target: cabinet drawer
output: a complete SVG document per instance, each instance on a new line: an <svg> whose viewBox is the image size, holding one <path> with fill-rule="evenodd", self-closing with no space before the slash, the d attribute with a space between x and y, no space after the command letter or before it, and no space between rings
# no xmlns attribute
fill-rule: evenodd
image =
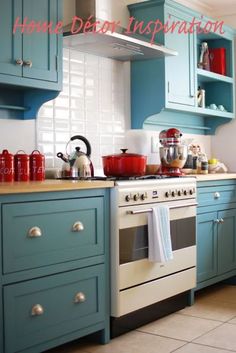
<svg viewBox="0 0 236 353"><path fill-rule="evenodd" d="M99 255L104 253L104 201L103 197L96 197L92 198L81 198L70 200L63 200L32 202L9 204L2 205L3 232L3 269L4 273L8 273L25 270L58 263Z"/></svg>
<svg viewBox="0 0 236 353"><path fill-rule="evenodd" d="M69 272L44 278L4 287L4 304L5 326L5 353L21 352L25 349L36 345L45 342L103 321L105 308L105 299L103 294L105 285L104 270L104 265L98 265L83 269Z"/></svg>
<svg viewBox="0 0 236 353"><path fill-rule="evenodd" d="M234 185L228 185L226 186L222 186L206 187L198 188L197 201L198 199L199 206L203 206L214 205L225 203L236 202L236 186Z"/></svg>

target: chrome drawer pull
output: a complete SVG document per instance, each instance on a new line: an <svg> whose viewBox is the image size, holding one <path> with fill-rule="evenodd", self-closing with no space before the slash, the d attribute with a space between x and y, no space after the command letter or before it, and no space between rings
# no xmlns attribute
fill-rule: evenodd
<svg viewBox="0 0 236 353"><path fill-rule="evenodd" d="M76 294L74 301L74 303L82 303L86 301L86 297L84 293L80 292Z"/></svg>
<svg viewBox="0 0 236 353"><path fill-rule="evenodd" d="M215 192L214 197L215 199L219 199L220 197L220 193L219 192Z"/></svg>
<svg viewBox="0 0 236 353"><path fill-rule="evenodd" d="M15 64L19 66L23 66L23 62L24 63L22 59L16 59L15 62Z"/></svg>
<svg viewBox="0 0 236 353"><path fill-rule="evenodd" d="M75 222L72 227L72 231L75 232L80 232L84 230L84 226L82 222L78 221L79 222Z"/></svg>
<svg viewBox="0 0 236 353"><path fill-rule="evenodd" d="M219 221L220 224L223 224L224 223L224 219L222 217Z"/></svg>
<svg viewBox="0 0 236 353"><path fill-rule="evenodd" d="M33 226L30 230L29 228L28 235L28 237L33 238L40 237L42 236L42 232L40 228L36 226L34 228Z"/></svg>
<svg viewBox="0 0 236 353"><path fill-rule="evenodd" d="M32 67L32 61L30 60L26 60L28 61L23 61L23 65L30 68Z"/></svg>
<svg viewBox="0 0 236 353"><path fill-rule="evenodd" d="M33 306L31 312L31 316L40 316L44 314L44 308L39 304L37 304Z"/></svg>

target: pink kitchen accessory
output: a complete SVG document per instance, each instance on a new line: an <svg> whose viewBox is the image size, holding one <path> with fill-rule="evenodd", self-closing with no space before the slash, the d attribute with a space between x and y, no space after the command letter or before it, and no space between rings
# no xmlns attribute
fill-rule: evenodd
<svg viewBox="0 0 236 353"><path fill-rule="evenodd" d="M27 155L24 151L20 150L14 156L14 161L15 177L15 181L22 181L26 182L29 181L30 177L29 160L29 155Z"/></svg>
<svg viewBox="0 0 236 353"><path fill-rule="evenodd" d="M14 180L14 156L5 149L4 149L0 155L0 182L13 182Z"/></svg>
<svg viewBox="0 0 236 353"><path fill-rule="evenodd" d="M41 181L45 180L45 156L42 154L41 154L39 150L35 150L31 153L30 158L30 180L33 181Z"/></svg>

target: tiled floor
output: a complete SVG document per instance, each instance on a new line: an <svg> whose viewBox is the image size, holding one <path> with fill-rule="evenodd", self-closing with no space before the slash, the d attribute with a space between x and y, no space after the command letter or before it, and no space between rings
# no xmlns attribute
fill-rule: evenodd
<svg viewBox="0 0 236 353"><path fill-rule="evenodd" d="M102 345L92 344L83 340L79 340L52 350L47 351L47 353L168 353L172 352L181 353L219 353L236 352L236 286L223 285L221 284L206 289L198 293L195 303L192 307L188 307L178 312L144 326L136 330L114 339L108 345Z"/></svg>

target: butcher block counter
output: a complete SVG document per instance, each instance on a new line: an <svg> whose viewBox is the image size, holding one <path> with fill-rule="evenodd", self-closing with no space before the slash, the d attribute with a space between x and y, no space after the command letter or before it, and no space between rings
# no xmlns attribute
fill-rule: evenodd
<svg viewBox="0 0 236 353"><path fill-rule="evenodd" d="M221 180L236 179L236 173L217 173L213 174L193 174L187 176L196 177L197 181L217 181Z"/></svg>
<svg viewBox="0 0 236 353"><path fill-rule="evenodd" d="M45 192L77 190L93 189L104 188L110 188L114 186L114 182L110 181L76 181L66 180L68 181L62 180L46 180L42 182L24 182L2 183L0 185L0 194L13 194L28 193Z"/></svg>

